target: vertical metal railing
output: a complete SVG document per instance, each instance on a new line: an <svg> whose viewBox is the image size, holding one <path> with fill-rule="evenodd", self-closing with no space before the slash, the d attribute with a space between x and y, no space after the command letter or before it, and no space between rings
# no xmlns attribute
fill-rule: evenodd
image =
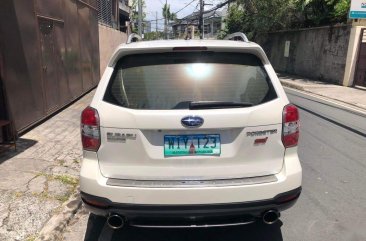
<svg viewBox="0 0 366 241"><path fill-rule="evenodd" d="M103 25L110 27L113 27L112 12L112 0L97 0L98 16L98 22Z"/></svg>

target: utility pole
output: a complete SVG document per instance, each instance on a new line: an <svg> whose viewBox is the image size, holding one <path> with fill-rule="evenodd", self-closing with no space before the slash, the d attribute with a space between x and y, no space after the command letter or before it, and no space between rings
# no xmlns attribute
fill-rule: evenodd
<svg viewBox="0 0 366 241"><path fill-rule="evenodd" d="M204 39L205 35L204 37L205 32L204 34L205 30L205 27L204 18L202 14L202 38L200 39ZM204 12L205 3L203 0L203 10Z"/></svg>
<svg viewBox="0 0 366 241"><path fill-rule="evenodd" d="M139 18L138 23L138 33L142 38L142 31L143 33L142 28L142 0L138 0L138 20Z"/></svg>
<svg viewBox="0 0 366 241"><path fill-rule="evenodd" d="M156 39L158 39L158 13L156 10Z"/></svg>
<svg viewBox="0 0 366 241"><path fill-rule="evenodd" d="M164 21L164 31L165 39L167 39L167 16L168 18L167 13L167 9L168 11L167 4L167 0L166 1L165 6Z"/></svg>
<svg viewBox="0 0 366 241"><path fill-rule="evenodd" d="M199 19L199 25L200 39L203 39L203 16L204 6L204 2L205 1L201 0L200 1L199 5L200 3Z"/></svg>
<svg viewBox="0 0 366 241"><path fill-rule="evenodd" d="M202 13L202 38L200 39L204 38L205 27L203 15ZM205 4L204 0L203 2L203 14L204 12L204 6L211 6L214 4Z"/></svg>

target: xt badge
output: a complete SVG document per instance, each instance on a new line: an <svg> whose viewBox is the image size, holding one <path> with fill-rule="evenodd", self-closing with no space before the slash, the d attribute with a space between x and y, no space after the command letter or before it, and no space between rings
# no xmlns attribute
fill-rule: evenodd
<svg viewBox="0 0 366 241"><path fill-rule="evenodd" d="M272 135L277 133L277 129L273 129L269 130L257 131L251 132L247 132L247 137L261 137L263 138L258 138L254 140L254 145L257 146L261 145L265 145L268 139L268 135Z"/></svg>
<svg viewBox="0 0 366 241"><path fill-rule="evenodd" d="M128 140L136 140L136 134L126 133L115 133L107 132L107 141L110 142L118 142L125 143L127 139Z"/></svg>

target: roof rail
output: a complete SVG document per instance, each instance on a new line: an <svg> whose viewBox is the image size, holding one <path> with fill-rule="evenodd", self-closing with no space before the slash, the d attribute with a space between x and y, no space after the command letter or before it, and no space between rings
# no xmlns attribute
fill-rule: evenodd
<svg viewBox="0 0 366 241"><path fill-rule="evenodd" d="M231 34L225 37L224 39L226 40L241 41L245 42L249 42L248 38L247 37L244 33L240 32L236 32L236 33Z"/></svg>
<svg viewBox="0 0 366 241"><path fill-rule="evenodd" d="M129 35L126 43L128 44L134 42L142 41L141 35L140 37L138 34L133 33Z"/></svg>

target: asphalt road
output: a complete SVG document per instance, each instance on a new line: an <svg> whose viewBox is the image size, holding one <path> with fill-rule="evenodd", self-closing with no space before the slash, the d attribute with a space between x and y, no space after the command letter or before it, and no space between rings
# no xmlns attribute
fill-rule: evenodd
<svg viewBox="0 0 366 241"><path fill-rule="evenodd" d="M303 169L303 192L297 204L292 208L282 213L282 217L278 223L270 226L259 223L239 227L187 230L144 229L130 228L113 233L108 229L102 229L105 221L88 215L84 210L80 213L65 233L64 240L82 240L85 233L85 240L101 240L126 240L130 241L187 240L258 241L322 241L326 240L339 241L366 241L366 141L365 132L358 127L366 124L366 119L360 117L357 113L343 110L329 106L324 107L321 101L311 100L301 94L288 92L289 100L301 107L301 135L299 145L299 155Z"/></svg>
<svg viewBox="0 0 366 241"><path fill-rule="evenodd" d="M319 96L289 88L284 88L291 102L295 103L297 105L302 108L306 109L307 111L316 115L321 115L323 119L325 119L331 122L335 122L337 125L361 135L366 136L366 112L362 110L357 107L343 103L339 101L334 101L327 98L323 98Z"/></svg>

